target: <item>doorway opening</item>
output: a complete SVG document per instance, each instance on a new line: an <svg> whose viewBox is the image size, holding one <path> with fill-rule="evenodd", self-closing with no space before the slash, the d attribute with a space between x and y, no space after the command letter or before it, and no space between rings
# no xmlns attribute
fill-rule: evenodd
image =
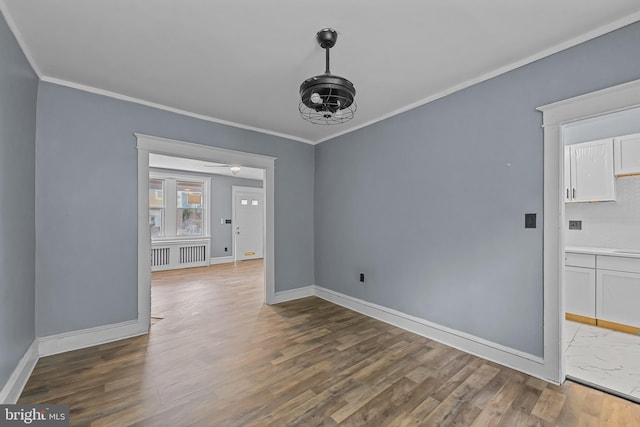
<svg viewBox="0 0 640 427"><path fill-rule="evenodd" d="M264 228L263 232L264 244L264 260L262 269L264 276L264 302L269 304L273 301L275 290L274 280L275 276L274 247L274 164L276 159L272 157L173 140L148 135L136 134L138 154L138 324L148 331L150 326L151 318L151 272L150 255L152 250L149 208L149 158L150 154L224 164L239 165L255 169L259 169L263 172L264 202Z"/></svg>
<svg viewBox="0 0 640 427"><path fill-rule="evenodd" d="M565 125L622 111L640 107L640 79L591 93L539 107L543 115L544 147L544 242L543 246L544 280L544 340L545 366L550 378L556 379L561 383L565 381L567 375L564 343L565 307L565 227L566 219L564 205L566 197L564 182L564 137Z"/></svg>
<svg viewBox="0 0 640 427"><path fill-rule="evenodd" d="M564 162L566 197L564 208L565 271L564 284L565 315L563 344L567 378L640 403L640 311L637 306L640 299L640 182L640 108L633 108L563 125Z"/></svg>

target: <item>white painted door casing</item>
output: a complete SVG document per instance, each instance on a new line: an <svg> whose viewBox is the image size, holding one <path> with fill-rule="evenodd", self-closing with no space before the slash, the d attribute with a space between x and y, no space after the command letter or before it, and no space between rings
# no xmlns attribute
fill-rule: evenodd
<svg viewBox="0 0 640 427"><path fill-rule="evenodd" d="M275 162L276 158L257 154L238 151L135 133L138 152L138 307L138 321L147 332L150 325L150 293L151 271L149 264L149 253L151 249L151 242L148 221L149 199L148 201L149 153L190 158L219 163L235 163L250 167L264 170L265 212L264 268L265 290L265 303L270 304L275 300L275 264L274 223Z"/></svg>
<svg viewBox="0 0 640 427"><path fill-rule="evenodd" d="M562 180L564 146L563 141L563 126L572 122L640 106L640 79L538 107L537 109L543 113L544 153L543 183L544 193L543 266L544 307L543 318L544 342L544 362L539 372L548 380L561 383L566 379L564 350L561 344L563 340L564 304L564 266L563 257L565 250L564 221L564 186Z"/></svg>

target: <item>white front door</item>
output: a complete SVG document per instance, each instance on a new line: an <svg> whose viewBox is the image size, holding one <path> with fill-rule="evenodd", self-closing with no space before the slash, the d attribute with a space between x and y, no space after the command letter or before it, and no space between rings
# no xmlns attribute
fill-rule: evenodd
<svg viewBox="0 0 640 427"><path fill-rule="evenodd" d="M264 196L263 189L258 188L238 187L234 186L232 191L233 195L234 211L233 216L234 250L235 260L242 260L263 258L264 218Z"/></svg>

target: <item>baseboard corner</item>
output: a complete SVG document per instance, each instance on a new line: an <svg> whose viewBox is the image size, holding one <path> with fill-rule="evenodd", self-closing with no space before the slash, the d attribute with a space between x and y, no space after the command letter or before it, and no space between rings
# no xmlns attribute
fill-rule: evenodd
<svg viewBox="0 0 640 427"><path fill-rule="evenodd" d="M47 356L89 347L141 335L148 333L147 322L139 320L132 320L123 322L75 331L42 337L38 338L38 354L41 356Z"/></svg>
<svg viewBox="0 0 640 427"><path fill-rule="evenodd" d="M0 392L0 404L15 404L19 398L29 378L39 359L38 350L38 341L36 337L34 340L18 363L16 367L6 383Z"/></svg>
<svg viewBox="0 0 640 427"><path fill-rule="evenodd" d="M221 257L212 257L211 256L209 265L216 265L221 264L230 263L234 262L234 257L232 256L223 256Z"/></svg>
<svg viewBox="0 0 640 427"><path fill-rule="evenodd" d="M276 292L273 298L269 304L276 304L299 299L304 298L315 295L315 286L313 285L303 287L284 291Z"/></svg>

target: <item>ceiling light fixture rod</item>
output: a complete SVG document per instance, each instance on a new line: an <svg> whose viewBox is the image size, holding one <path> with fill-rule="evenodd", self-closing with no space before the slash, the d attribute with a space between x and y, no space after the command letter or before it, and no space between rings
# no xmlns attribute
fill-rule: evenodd
<svg viewBox="0 0 640 427"><path fill-rule="evenodd" d="M330 48L328 45L325 47L326 53L326 65L325 74L330 74L330 55L329 50L330 52Z"/></svg>

